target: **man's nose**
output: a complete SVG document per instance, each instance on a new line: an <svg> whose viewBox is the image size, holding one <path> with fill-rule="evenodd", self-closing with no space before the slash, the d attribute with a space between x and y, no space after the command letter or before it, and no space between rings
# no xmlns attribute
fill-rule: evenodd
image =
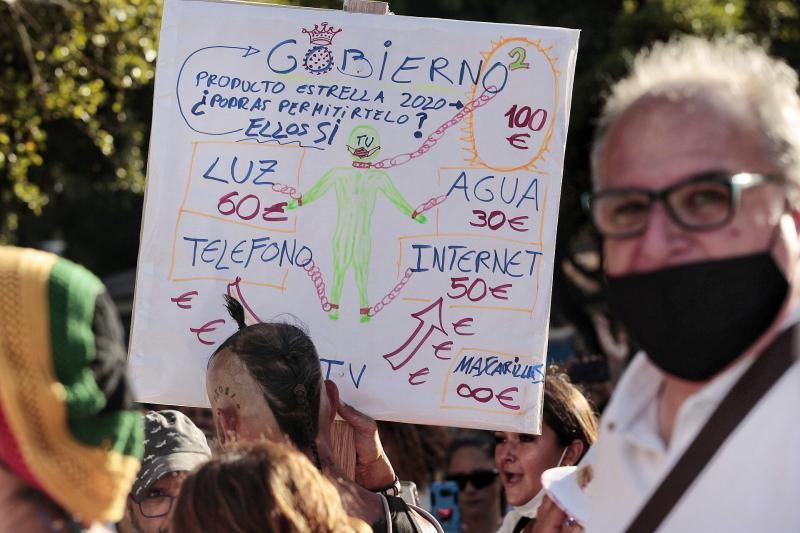
<svg viewBox="0 0 800 533"><path fill-rule="evenodd" d="M637 270L648 270L662 266L669 260L675 246L680 238L680 234L684 231L672 218L663 202L655 202L651 208L647 224L642 235L635 237L639 240Z"/></svg>

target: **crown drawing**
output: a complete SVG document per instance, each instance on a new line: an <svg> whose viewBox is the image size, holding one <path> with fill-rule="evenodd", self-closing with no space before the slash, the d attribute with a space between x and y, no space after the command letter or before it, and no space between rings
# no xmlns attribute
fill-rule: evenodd
<svg viewBox="0 0 800 533"><path fill-rule="evenodd" d="M311 44L316 45L328 46L332 44L332 41L336 34L342 31L342 29L336 29L332 26L328 26L328 22L324 22L320 25L315 24L313 29L310 30L303 28L301 32L308 34Z"/></svg>

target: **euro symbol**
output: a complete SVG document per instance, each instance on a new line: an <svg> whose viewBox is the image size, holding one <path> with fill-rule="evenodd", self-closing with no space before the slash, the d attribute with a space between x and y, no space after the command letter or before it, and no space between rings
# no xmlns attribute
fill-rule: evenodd
<svg viewBox="0 0 800 533"><path fill-rule="evenodd" d="M429 374L430 372L428 366L415 372L409 374L408 382L412 385L419 385L423 384L427 382L426 380L421 380L420 378Z"/></svg>
<svg viewBox="0 0 800 533"><path fill-rule="evenodd" d="M470 327L474 320L472 317L466 317L455 322L451 324L456 334L463 336L471 336L475 334L467 331L462 332L461 329Z"/></svg>
<svg viewBox="0 0 800 533"><path fill-rule="evenodd" d="M522 150L529 149L526 143L526 139L530 138L530 134L526 133L518 133L510 136L506 138L510 145L515 148Z"/></svg>
<svg viewBox="0 0 800 533"><path fill-rule="evenodd" d="M453 359L450 357L444 357L439 355L439 351L451 351L453 343L453 341L446 341L436 345L431 345L434 349L434 356L441 360L448 360Z"/></svg>
<svg viewBox="0 0 800 533"><path fill-rule="evenodd" d="M501 405L511 410L519 410L521 406L511 403L515 400L511 395L511 393L518 392L518 387L509 387L500 392L496 394L496 398Z"/></svg>
<svg viewBox="0 0 800 533"><path fill-rule="evenodd" d="M188 303L192 301L192 297L198 295L198 291L190 291L182 294L176 297L171 298L171 301L176 304L179 308L184 309L190 309L193 307Z"/></svg>
<svg viewBox="0 0 800 533"><path fill-rule="evenodd" d="M205 333L209 333L214 331L218 328L212 326L219 324L225 324L225 319L216 319L206 323L198 328L190 328L191 332L196 334L199 342L205 345L213 345L215 342L203 338L201 335Z"/></svg>

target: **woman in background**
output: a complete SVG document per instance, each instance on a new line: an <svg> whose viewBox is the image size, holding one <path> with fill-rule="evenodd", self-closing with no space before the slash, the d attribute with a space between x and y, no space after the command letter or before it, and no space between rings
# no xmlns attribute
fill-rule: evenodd
<svg viewBox="0 0 800 533"><path fill-rule="evenodd" d="M533 520L544 496L541 483L542 472L550 468L577 464L597 437L597 418L589 403L578 388L571 384L566 376L549 372L545 382L542 431L541 436L507 432L496 432L495 463L505 490L505 497L513 509L505 518L498 533L516 533L530 530L533 526Z"/></svg>
<svg viewBox="0 0 800 533"><path fill-rule="evenodd" d="M495 531L502 521L502 506L501 486L495 466L494 455L494 440L491 433L472 431L462 433L454 439L449 449L448 469L446 478L458 484L458 504L460 511L462 532L475 533Z"/></svg>

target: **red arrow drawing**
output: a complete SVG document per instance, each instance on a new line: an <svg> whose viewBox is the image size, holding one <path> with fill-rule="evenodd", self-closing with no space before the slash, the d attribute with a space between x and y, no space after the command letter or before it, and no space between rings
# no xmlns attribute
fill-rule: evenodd
<svg viewBox="0 0 800 533"><path fill-rule="evenodd" d="M435 330L447 335L442 324L442 305L443 301L441 297L423 310L411 314L410 316L418 320L419 324L404 343L394 351L383 356L395 370L402 368L417 352ZM411 344L420 332L425 328L426 324L428 325L427 331L416 344L413 349L404 356L403 353L407 347ZM427 313L432 313L431 323L429 325L426 318Z"/></svg>
<svg viewBox="0 0 800 533"><path fill-rule="evenodd" d="M241 289L241 277L237 276L233 282L227 285L227 292L229 296L238 300L257 323L263 322L248 304Z"/></svg>

